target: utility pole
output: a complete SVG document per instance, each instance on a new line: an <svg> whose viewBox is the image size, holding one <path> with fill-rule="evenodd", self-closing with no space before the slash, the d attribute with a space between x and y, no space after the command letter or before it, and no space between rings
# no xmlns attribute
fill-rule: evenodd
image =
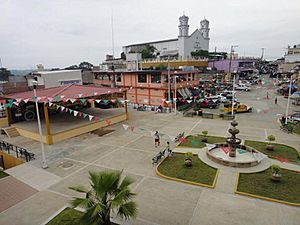
<svg viewBox="0 0 300 225"><path fill-rule="evenodd" d="M112 74L113 81L111 86L114 88L116 87L116 79L115 74L114 59L114 37L113 22L113 13L111 16L111 26L112 42L112 68L113 76Z"/></svg>
<svg viewBox="0 0 300 225"><path fill-rule="evenodd" d="M265 48L261 48L262 51L261 60L263 60L264 54L264 52Z"/></svg>
<svg viewBox="0 0 300 225"><path fill-rule="evenodd" d="M290 80L289 91L288 95L288 99L286 109L285 120L285 124L289 123L288 122L288 115L289 107L290 99L292 84L292 76L291 74Z"/></svg>
<svg viewBox="0 0 300 225"><path fill-rule="evenodd" d="M169 105L168 103L169 107L169 112L171 112L171 89L170 74L170 60L168 55L168 97Z"/></svg>

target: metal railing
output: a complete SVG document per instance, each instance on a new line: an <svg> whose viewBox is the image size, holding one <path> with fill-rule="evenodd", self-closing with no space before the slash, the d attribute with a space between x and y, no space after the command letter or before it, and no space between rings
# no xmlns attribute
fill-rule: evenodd
<svg viewBox="0 0 300 225"><path fill-rule="evenodd" d="M20 158L28 162L35 159L35 154L29 152L25 149L9 143L4 141L0 141L0 148L1 150L6 152L11 155L11 154L15 154L17 158Z"/></svg>

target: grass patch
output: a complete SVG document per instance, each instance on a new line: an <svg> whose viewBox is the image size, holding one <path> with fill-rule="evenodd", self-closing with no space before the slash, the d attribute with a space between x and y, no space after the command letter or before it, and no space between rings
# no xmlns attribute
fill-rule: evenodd
<svg viewBox="0 0 300 225"><path fill-rule="evenodd" d="M67 208L65 209L50 221L46 224L49 225L83 225L86 224L81 221L81 219L82 215L83 217L83 213L77 210L71 208Z"/></svg>
<svg viewBox="0 0 300 225"><path fill-rule="evenodd" d="M295 123L296 122L289 122L287 123L293 127L293 133L295 133L299 135L300 135L300 125Z"/></svg>
<svg viewBox="0 0 300 225"><path fill-rule="evenodd" d="M81 212L72 208L67 208L65 209L50 221L45 225L89 225L81 220L82 216L83 216L83 212ZM111 225L119 225L112 222L111 221Z"/></svg>
<svg viewBox="0 0 300 225"><path fill-rule="evenodd" d="M2 171L0 171L0 179L4 178L5 177L10 176L8 174Z"/></svg>
<svg viewBox="0 0 300 225"><path fill-rule="evenodd" d="M292 162L297 162L295 161L299 160L299 155L296 149L292 147L286 145L273 143L271 144L275 147L273 151L266 150L267 142L261 142L246 140L245 143L245 145L252 147L265 154L269 157L271 158L278 157L283 157L287 159Z"/></svg>
<svg viewBox="0 0 300 225"><path fill-rule="evenodd" d="M209 166L201 161L198 157L198 156L193 155L192 159L193 163L193 167L187 167L184 165L185 155L183 154L178 153L174 153L172 158L166 158L158 167L158 171L162 174L171 177L180 179L208 185L213 185L213 184L217 171L218 170L214 168Z"/></svg>
<svg viewBox="0 0 300 225"><path fill-rule="evenodd" d="M191 135L186 137L187 140L184 142L179 144L179 146L192 147L198 148L202 148L206 146L204 142L202 142L202 139L205 137L202 135L193 136L195 135ZM207 142L208 144L223 143L225 142L225 138L223 137L211 136L207 136Z"/></svg>
<svg viewBox="0 0 300 225"><path fill-rule="evenodd" d="M271 168L261 172L248 174L244 173L241 173L239 179L238 186L237 190L241 192L252 194L284 201L295 203L300 203L300 196L299 192L300 182L300 173L293 171L285 169L281 169L282 178L280 182L273 182L271 179Z"/></svg>

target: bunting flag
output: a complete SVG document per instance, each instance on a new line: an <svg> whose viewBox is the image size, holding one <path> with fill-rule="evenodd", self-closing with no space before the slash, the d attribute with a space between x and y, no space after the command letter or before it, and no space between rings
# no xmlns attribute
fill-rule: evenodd
<svg viewBox="0 0 300 225"><path fill-rule="evenodd" d="M122 124L122 125L125 131L126 130L127 131L129 127L129 126L125 124Z"/></svg>
<svg viewBox="0 0 300 225"><path fill-rule="evenodd" d="M84 94L78 94L78 96L80 99L83 95Z"/></svg>
<svg viewBox="0 0 300 225"><path fill-rule="evenodd" d="M194 100L187 100L188 103L190 103Z"/></svg>
<svg viewBox="0 0 300 225"><path fill-rule="evenodd" d="M182 136L179 140L180 143L183 143L187 141L187 139L183 137Z"/></svg>
<svg viewBox="0 0 300 225"><path fill-rule="evenodd" d="M89 116L85 113L81 114L83 115L83 118L87 118L85 117Z"/></svg>
<svg viewBox="0 0 300 225"><path fill-rule="evenodd" d="M77 99L70 99L70 100L73 104L76 100Z"/></svg>
<svg viewBox="0 0 300 225"><path fill-rule="evenodd" d="M86 99L80 99L81 104L82 103L85 103Z"/></svg>
<svg viewBox="0 0 300 225"><path fill-rule="evenodd" d="M62 106L61 105L61 110L64 111L66 107Z"/></svg>
<svg viewBox="0 0 300 225"><path fill-rule="evenodd" d="M77 116L79 112L74 110L73 112L74 116Z"/></svg>
<svg viewBox="0 0 300 225"><path fill-rule="evenodd" d="M231 150L231 148L229 147L223 147L222 145L221 150L226 154L228 154Z"/></svg>
<svg viewBox="0 0 300 225"><path fill-rule="evenodd" d="M238 153L241 154L247 153L247 151L242 149L237 149Z"/></svg>
<svg viewBox="0 0 300 225"><path fill-rule="evenodd" d="M94 116L90 115L88 115L90 122L92 120Z"/></svg>
<svg viewBox="0 0 300 225"><path fill-rule="evenodd" d="M101 100L98 99L94 101L98 102L96 103L99 103Z"/></svg>
<svg viewBox="0 0 300 225"><path fill-rule="evenodd" d="M108 124L106 125L111 125L112 123L112 121L108 119L107 119L104 121Z"/></svg>

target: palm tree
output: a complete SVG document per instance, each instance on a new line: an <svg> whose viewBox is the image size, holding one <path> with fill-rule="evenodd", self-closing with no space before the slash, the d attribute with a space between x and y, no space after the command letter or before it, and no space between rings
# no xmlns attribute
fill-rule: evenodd
<svg viewBox="0 0 300 225"><path fill-rule="evenodd" d="M123 218L127 219L131 218L135 218L137 214L137 208L136 203L130 200L136 195L129 190L129 185L133 183L133 180L126 176L123 180L121 177L122 171L115 171L93 172L89 172L90 177L89 177L91 186L90 190L81 185L69 188L81 193L85 193L85 198L75 198L71 201L72 207L81 207L85 209L85 212L82 218L82 220L88 224L93 224L110 225L110 215L113 211Z"/></svg>

